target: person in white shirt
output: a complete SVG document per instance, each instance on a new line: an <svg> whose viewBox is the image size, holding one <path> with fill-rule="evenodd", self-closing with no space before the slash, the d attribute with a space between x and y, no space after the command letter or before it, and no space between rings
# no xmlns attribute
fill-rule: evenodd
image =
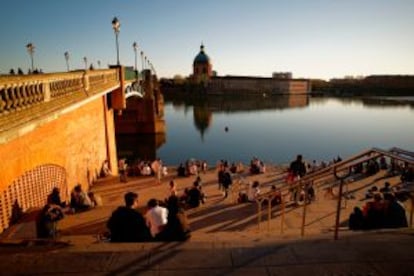
<svg viewBox="0 0 414 276"><path fill-rule="evenodd" d="M166 208L159 206L159 204L157 200L153 198L149 200L147 204L148 210L145 216L146 218L148 228L149 227L152 237L158 240L162 240L162 233L165 228L168 221L168 211Z"/></svg>
<svg viewBox="0 0 414 276"><path fill-rule="evenodd" d="M151 169L148 163L146 163L143 167L141 171L141 175L147 176L151 175Z"/></svg>
<svg viewBox="0 0 414 276"><path fill-rule="evenodd" d="M257 196L260 194L259 183L258 181L254 181L250 186L247 194L248 200L249 201L253 202L255 201Z"/></svg>

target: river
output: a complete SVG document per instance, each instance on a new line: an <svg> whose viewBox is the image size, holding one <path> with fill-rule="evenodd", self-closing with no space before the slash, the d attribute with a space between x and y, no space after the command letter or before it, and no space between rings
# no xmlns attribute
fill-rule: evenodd
<svg viewBox="0 0 414 276"><path fill-rule="evenodd" d="M228 97L210 97L176 100L166 99L164 108L167 131L166 135L130 137L124 137L117 143L122 145L118 150L118 155L132 159L138 158L151 159L158 155L167 165L175 165L189 158L203 159L213 166L219 160L250 162L252 157L257 157L265 162L285 164L294 159L297 154L302 154L306 160L329 161L338 156L345 158L366 149L376 147L387 149L395 146L414 151L414 106L409 104L385 102L379 99L337 98L316 98L304 96L277 96L269 97L264 95L259 97L240 98Z"/></svg>

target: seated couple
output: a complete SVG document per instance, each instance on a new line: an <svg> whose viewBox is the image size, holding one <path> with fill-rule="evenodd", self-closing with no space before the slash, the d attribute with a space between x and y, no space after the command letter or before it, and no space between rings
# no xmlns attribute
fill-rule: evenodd
<svg viewBox="0 0 414 276"><path fill-rule="evenodd" d="M145 217L135 209L138 207L138 194L131 192L127 192L124 197L125 201L125 206L118 207L112 214L106 225L110 231L111 242L134 242L157 241L181 241L186 240L190 237L188 225L185 219L185 215L183 211L179 206L179 201L177 197L170 197L167 208L161 207L156 199L150 199L147 205L148 209Z"/></svg>

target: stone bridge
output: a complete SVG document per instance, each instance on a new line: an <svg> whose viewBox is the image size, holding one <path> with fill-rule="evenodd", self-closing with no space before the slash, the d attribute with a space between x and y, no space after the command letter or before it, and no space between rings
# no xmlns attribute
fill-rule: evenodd
<svg viewBox="0 0 414 276"><path fill-rule="evenodd" d="M43 206L49 193L53 187L60 187L62 199L67 199L71 190L78 182L86 191L99 175L103 161L107 159L114 174L118 174L115 137L115 118L127 107L126 98L142 97L143 93L132 90L132 83L124 80L124 71L123 66L104 70L85 70L62 73L7 76L0 76L0 156L1 160L0 167L0 233L8 227L13 217L13 210L26 210ZM148 97L153 93L147 93Z"/></svg>

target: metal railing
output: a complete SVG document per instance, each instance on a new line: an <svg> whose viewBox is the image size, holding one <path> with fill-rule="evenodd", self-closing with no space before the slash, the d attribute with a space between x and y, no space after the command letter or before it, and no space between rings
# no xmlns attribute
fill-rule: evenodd
<svg viewBox="0 0 414 276"><path fill-rule="evenodd" d="M305 201L301 207L302 211L301 236L303 237L305 232L307 205L306 200L308 197L308 189L302 188L308 184L312 184L315 188L318 188L317 182L329 176L334 176L334 181L339 181L339 191L336 196L338 201L336 211L334 230L334 239L338 239L338 232L340 220L340 215L342 207L342 198L344 197L343 186L346 180L350 175L351 169L356 165L385 156L391 159L407 163L407 164L414 165L414 153L412 152L397 148L395 147L389 150L384 150L377 148L370 149L350 157L345 160L335 163L306 175L302 178L290 184L285 183L279 190L281 197L280 213L281 221L280 233L283 234L284 230L284 221L286 210L286 196L290 195L290 190L294 189L298 190L303 189L305 193L304 195ZM259 195L256 199L257 207L257 217L259 231L262 218L262 210L263 202L268 202L267 209L267 227L270 231L270 225L272 210L270 202L274 195L273 190ZM414 215L414 195L410 194L411 206L409 224L412 227Z"/></svg>

